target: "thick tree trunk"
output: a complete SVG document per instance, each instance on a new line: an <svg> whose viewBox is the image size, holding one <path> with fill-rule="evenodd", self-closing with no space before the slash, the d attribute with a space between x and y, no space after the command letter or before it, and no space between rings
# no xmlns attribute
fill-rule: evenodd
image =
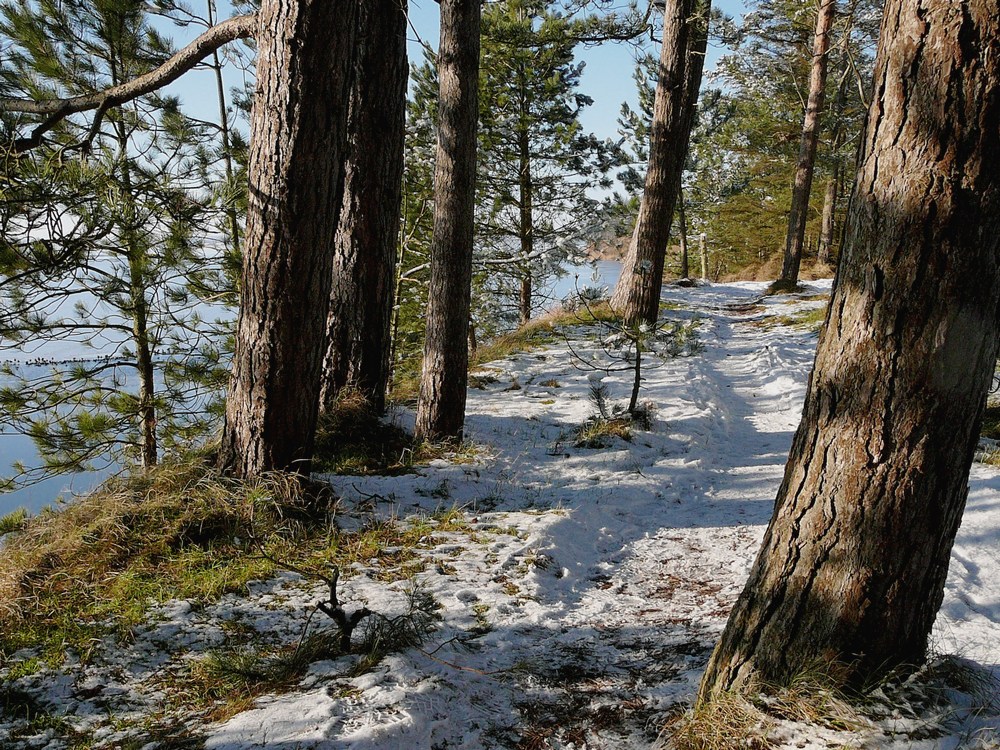
<svg viewBox="0 0 1000 750"><path fill-rule="evenodd" d="M659 313L659 302L666 251L700 85L707 40L708 16L711 4L706 0L667 0L664 12L664 27L650 136L649 159L636 232L623 264L622 272L611 299L611 306L629 324L640 322L655 323Z"/></svg>
<svg viewBox="0 0 1000 750"><path fill-rule="evenodd" d="M335 235L342 201L344 149L357 17L357 0L264 0L259 14L257 84L251 124L248 219L244 240L243 282L232 372L219 460L222 468L244 478L277 469L308 473L317 416Z"/></svg>
<svg viewBox="0 0 1000 750"><path fill-rule="evenodd" d="M351 98L344 196L337 232L321 396L321 409L331 409L338 393L345 387L357 387L377 413L384 410L389 368L390 333L394 290L394 273L400 218L407 76L406 39L406 5L398 0L361 0L358 64Z"/></svg>
<svg viewBox="0 0 1000 750"><path fill-rule="evenodd" d="M728 689L785 684L801 670L824 664L834 678L856 685L898 666L919 664L942 597L951 548L964 508L969 470L977 440L986 391L995 365L1000 324L1000 98L1000 19L996 0L888 0L885 10L862 160L849 210L847 240L799 427L763 546L704 677L699 697L706 700Z"/></svg>
<svg viewBox="0 0 1000 750"><path fill-rule="evenodd" d="M815 32L809 92L804 118L798 159L794 179L782 271L779 283L782 287L793 287L797 284L809 207L809 202L825 91L832 24L836 14L836 0L821 0Z"/></svg>
<svg viewBox="0 0 1000 750"><path fill-rule="evenodd" d="M481 11L479 0L441 0L441 35L438 56L439 88L439 116L434 185L434 226L431 250L431 272L422 375L418 403L415 434L418 439L462 439L469 367L467 337L470 315L472 251L473 245L478 102L479 35Z"/></svg>

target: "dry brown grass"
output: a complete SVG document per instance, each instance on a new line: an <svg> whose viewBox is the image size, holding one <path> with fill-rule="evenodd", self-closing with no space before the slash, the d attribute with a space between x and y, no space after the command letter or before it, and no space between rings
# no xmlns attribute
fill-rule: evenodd
<svg viewBox="0 0 1000 750"><path fill-rule="evenodd" d="M745 698L735 693L724 693L709 702L699 705L667 726L661 736L666 740L663 746L672 750L766 750L774 745L768 738L774 727L774 722Z"/></svg>
<svg viewBox="0 0 1000 750"><path fill-rule="evenodd" d="M175 597L204 602L244 587L248 581L270 575L273 565L250 552L251 539L255 534L276 544L302 536L309 525L324 514L330 497L311 497L294 475L273 474L251 483L221 478L201 462L168 464L127 478L113 478L91 495L57 509L47 509L28 521L21 531L8 536L0 553L0 655L28 645L63 652L65 647L88 653L90 642L110 631L122 635L141 620L150 603Z"/></svg>

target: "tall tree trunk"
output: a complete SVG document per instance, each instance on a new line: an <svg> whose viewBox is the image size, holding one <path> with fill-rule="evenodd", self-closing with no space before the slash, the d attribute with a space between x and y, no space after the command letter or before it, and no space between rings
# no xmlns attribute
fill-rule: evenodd
<svg viewBox="0 0 1000 750"><path fill-rule="evenodd" d="M995 366L1000 322L1000 112L1000 20L996 0L888 0L883 21L862 160L849 210L847 237L800 424L762 548L706 672L700 692L702 700L753 684L782 685L803 669L824 662L834 678L856 685L901 665L916 665L924 658L928 635L942 600L951 547L966 503L968 473L978 437L985 396Z"/></svg>
<svg viewBox="0 0 1000 750"><path fill-rule="evenodd" d="M439 116L434 185L435 198L429 293L423 363L415 430L416 439L462 439L468 379L468 354L467 335L470 317L471 283L474 219L480 25L481 9L479 0L441 0L441 32L438 56L439 90Z"/></svg>
<svg viewBox="0 0 1000 750"><path fill-rule="evenodd" d="M699 246L701 270L701 280L706 281L708 275L707 236L705 232L699 233Z"/></svg>
<svg viewBox="0 0 1000 750"><path fill-rule="evenodd" d="M687 228L682 185L678 184L677 204L680 256L680 277L684 279L689 278L689 259L687 237Z"/></svg>
<svg viewBox="0 0 1000 750"><path fill-rule="evenodd" d="M518 134L519 156L519 223L518 227L520 246L521 266L520 270L521 278L519 306L519 316L521 325L525 324L531 319L532 305L532 279L531 260L534 248L533 243L534 236L533 225L533 190L529 136L526 118L526 106L522 97L522 120Z"/></svg>
<svg viewBox="0 0 1000 750"><path fill-rule="evenodd" d="M622 272L611 299L611 306L630 324L641 321L654 325L659 313L659 302L666 251L700 85L707 41L708 17L711 3L707 0L667 0L664 10L664 27L650 135L649 159L635 237L624 260Z"/></svg>
<svg viewBox="0 0 1000 750"><path fill-rule="evenodd" d="M219 460L223 469L243 478L278 469L308 473L317 416L335 235L341 206L344 177L343 163L356 31L358 0L264 0L259 12L257 82L250 134L248 219L244 241L243 277L233 365Z"/></svg>
<svg viewBox="0 0 1000 750"><path fill-rule="evenodd" d="M400 221L407 72L406 48L406 5L398 0L361 0L358 60L350 106L344 196L337 233L321 394L321 409L331 409L339 390L349 386L358 388L376 412L384 411L388 375L395 264Z"/></svg>
<svg viewBox="0 0 1000 750"><path fill-rule="evenodd" d="M797 284L809 207L809 200L814 170L821 114L823 109L831 31L836 12L836 0L820 0L814 39L809 92L793 186L783 265L779 285L784 288L793 287Z"/></svg>

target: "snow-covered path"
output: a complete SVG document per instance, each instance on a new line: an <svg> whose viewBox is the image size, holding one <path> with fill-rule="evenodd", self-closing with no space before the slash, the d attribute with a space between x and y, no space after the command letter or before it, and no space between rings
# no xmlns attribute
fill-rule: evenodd
<svg viewBox="0 0 1000 750"><path fill-rule="evenodd" d="M647 368L642 397L657 405L652 429L602 449L574 448L571 433L596 410L588 395L593 372L580 367L567 345L526 353L490 365L483 390L470 390L466 433L487 454L474 463L435 462L415 475L330 478L344 500L341 524L362 523L373 516L402 518L454 506L462 509L467 530L435 534L436 545L423 553L427 564L407 581L382 582L385 560L357 566L342 589L344 600L390 614L404 608L407 590L415 586L441 604L441 626L424 647L389 656L370 673L357 677L342 676L356 656L315 664L297 691L265 698L221 725L189 724L207 733L207 748L372 748L605 748L609 750L651 748L667 719L688 707L710 652L745 578L770 515L801 406L817 339L814 331L775 320L824 305L829 285L818 282L806 296L759 299L763 285L746 283L669 292L678 316L700 318L703 353ZM998 671L1000 660L1000 472L978 465L934 641L939 651L960 654ZM260 585L261 600L229 598L196 614L182 608L164 613L158 628L179 626L205 648L222 638L219 622L237 620L293 638L320 591L294 575ZM790 747L825 747L829 740L856 746L933 748L959 745L940 736L920 741L878 733L835 736L799 727L788 728ZM155 671L134 670L128 688L138 697L115 708L120 716L141 711ZM626 400L632 374L620 371L604 378L614 400ZM595 353L594 328L573 331L573 351ZM131 651L152 647L140 637ZM142 662L134 652L118 658Z"/></svg>

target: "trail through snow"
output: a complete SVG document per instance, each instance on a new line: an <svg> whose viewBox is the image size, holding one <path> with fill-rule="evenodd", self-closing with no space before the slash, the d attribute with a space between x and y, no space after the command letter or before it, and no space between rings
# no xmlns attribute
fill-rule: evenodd
<svg viewBox="0 0 1000 750"><path fill-rule="evenodd" d="M253 707L213 726L196 716L177 717L213 750L336 748L653 748L666 721L688 708L712 647L746 578L768 519L800 411L817 337L812 329L776 321L826 304L829 282L814 282L805 294L762 299L762 284L745 283L669 291L664 297L680 306L668 315L699 319L703 353L649 367L641 396L657 405L653 427L603 449L574 448L571 433L595 411L588 394L592 374L570 353L599 354L592 327L570 331L572 346L558 345L493 363L483 369L496 380L469 394L467 435L487 453L471 465L440 460L412 475L328 478L343 499L340 524L361 524L374 517L404 518L454 506L462 509L469 531L437 532L424 569L408 583L381 583L378 572L390 563L377 558L357 567L343 585L343 600L389 614L402 611L412 585L433 596L440 605L440 626L425 647L391 655L367 675L344 677L356 656L314 664L296 691L258 699ZM106 716L140 715L156 705L165 672L225 642L225 624L239 621L268 637L293 642L322 589L290 573L198 611L180 605L163 609L133 644L105 653L103 666L27 679L25 685L41 690L48 679L67 713L112 744L129 733L110 727ZM934 639L936 651L960 655L983 667L986 681L1000 679L1000 544L1000 472L977 464ZM780 728L787 747L970 747L996 740L1000 711L995 698L986 711L956 710L930 724L923 718L890 718L849 734L789 723ZM620 371L604 377L614 399L627 399L632 374ZM117 688L113 699L80 697L84 681ZM186 638L187 651L164 655L158 644ZM406 427L413 415L401 412L395 417Z"/></svg>

